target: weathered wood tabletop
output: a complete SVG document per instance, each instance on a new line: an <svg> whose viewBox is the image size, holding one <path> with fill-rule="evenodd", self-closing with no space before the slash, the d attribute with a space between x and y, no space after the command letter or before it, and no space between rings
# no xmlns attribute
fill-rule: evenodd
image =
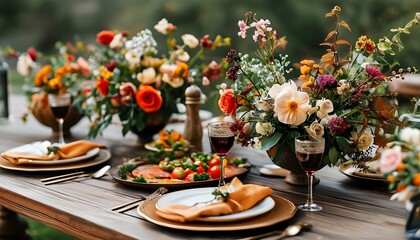
<svg viewBox="0 0 420 240"><path fill-rule="evenodd" d="M322 180L314 188L314 197L316 202L324 207L323 211L314 213L306 213L299 210L293 218L272 226L251 230L219 232L209 232L178 230L155 225L140 217L134 209L121 213L113 212L111 208L150 193L152 191L126 186L116 182L108 175L101 179L88 179L45 186L39 179L63 173L73 172L69 170L60 172L32 172L0 169L0 205L15 212L32 218L81 239L235 239L278 229L284 229L287 225L300 221L313 223L313 228L298 235L294 239L405 239L405 224L407 216L403 203L389 200L391 193L387 192L385 184L380 183L358 182L340 173L338 169L326 167L314 174ZM16 120L0 124L0 152L24 144L42 140L51 140L51 130L39 124L31 117L26 125L18 119L25 108L25 102L22 97L14 95L10 98L11 112ZM273 194L286 198L296 204L305 202L308 188L284 183L282 178L262 176L258 171L258 166L271 162L265 153L249 148L235 147L230 154L247 157L254 166L244 180L245 183L252 183L271 186ZM85 169L92 172L102 165L109 164L113 167L123 162L123 158L138 156L144 152L135 145L136 137L130 134L123 138L118 127L105 130L104 135L94 140L106 145L113 156L107 163ZM72 140L86 138L88 121L82 121L72 129ZM182 131L183 122L167 126ZM208 140L203 138L204 151L209 151Z"/></svg>

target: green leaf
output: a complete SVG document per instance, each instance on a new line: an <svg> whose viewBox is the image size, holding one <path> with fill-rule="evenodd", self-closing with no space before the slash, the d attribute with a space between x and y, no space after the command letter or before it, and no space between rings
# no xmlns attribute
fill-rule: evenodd
<svg viewBox="0 0 420 240"><path fill-rule="evenodd" d="M351 151L351 147L349 142L348 142L346 138L339 136L340 137L336 137L336 141L339 146L341 151L345 153L347 153Z"/></svg>
<svg viewBox="0 0 420 240"><path fill-rule="evenodd" d="M279 132L275 132L272 136L268 137L263 137L261 140L261 150L266 151L270 149L272 147L279 141L283 134Z"/></svg>
<svg viewBox="0 0 420 240"><path fill-rule="evenodd" d="M329 161L329 163L330 161L332 165L335 165L336 164L338 160L338 156L337 149L334 147L332 147L329 151L328 155Z"/></svg>

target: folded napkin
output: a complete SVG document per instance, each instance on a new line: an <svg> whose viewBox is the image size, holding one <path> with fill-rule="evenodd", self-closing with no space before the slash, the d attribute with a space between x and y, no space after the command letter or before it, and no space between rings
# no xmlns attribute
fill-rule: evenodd
<svg viewBox="0 0 420 240"><path fill-rule="evenodd" d="M251 208L260 201L271 194L272 190L268 187L261 186L253 184L247 184L243 185L238 178L234 178L230 184L224 189L219 189L222 191L226 190L230 193L226 202L215 202L207 205L189 206L178 204L170 204L161 208L156 211L156 214L163 218L174 221L181 222L189 222L194 221L201 217L216 216L235 213L247 210Z"/></svg>
<svg viewBox="0 0 420 240"><path fill-rule="evenodd" d="M44 160L46 161L72 158L84 155L89 151L95 148L105 148L105 146L90 141L84 140L77 141L59 146L57 152L48 154L48 148L53 146L50 142L46 141L40 142L36 142L20 146L6 151L1 154L2 157L7 160L14 164L21 164L30 163L30 160Z"/></svg>

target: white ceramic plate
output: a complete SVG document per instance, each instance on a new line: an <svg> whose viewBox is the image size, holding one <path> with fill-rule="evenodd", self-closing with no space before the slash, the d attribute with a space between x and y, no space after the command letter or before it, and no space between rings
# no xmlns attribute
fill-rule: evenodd
<svg viewBox="0 0 420 240"><path fill-rule="evenodd" d="M29 161L24 164L39 165L56 165L67 164L76 162L84 160L91 158L95 156L99 153L100 149L98 148L96 148L89 151L84 155L77 157L65 159L61 159L48 161L44 160L27 160Z"/></svg>
<svg viewBox="0 0 420 240"><path fill-rule="evenodd" d="M37 172L44 171L55 171L70 170L83 168L97 165L105 162L111 158L111 154L108 150L104 149L100 149L99 153L91 159L84 161L70 163L62 165L24 165L26 164L18 165L14 164L5 159L0 156L0 167L5 169L21 171Z"/></svg>
<svg viewBox="0 0 420 240"><path fill-rule="evenodd" d="M216 189L213 187L206 188L198 188L178 191L167 194L160 198L156 203L156 209L161 208L169 204L175 203L190 206L196 203L208 201L213 199L215 197L211 193ZM276 205L274 201L271 197L267 197L251 208L245 211L227 215L206 217L200 218L197 220L205 222L229 222L247 219L260 215L269 211Z"/></svg>

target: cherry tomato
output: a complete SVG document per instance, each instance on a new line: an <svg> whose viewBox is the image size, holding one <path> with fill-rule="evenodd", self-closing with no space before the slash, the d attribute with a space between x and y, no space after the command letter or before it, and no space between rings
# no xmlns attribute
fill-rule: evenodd
<svg viewBox="0 0 420 240"><path fill-rule="evenodd" d="M219 165L216 165L212 166L210 169L209 167L208 173L209 173L211 178L214 179L219 179L220 177L220 167Z"/></svg>
<svg viewBox="0 0 420 240"><path fill-rule="evenodd" d="M209 164L210 168L216 165L220 165L221 160L219 159L221 158L214 158L210 160Z"/></svg>
<svg viewBox="0 0 420 240"><path fill-rule="evenodd" d="M205 172L205 169L201 166L197 167L197 171L196 169L197 174L199 174Z"/></svg>
<svg viewBox="0 0 420 240"><path fill-rule="evenodd" d="M178 167L174 168L174 169L171 174L171 179L181 179L181 180L185 178L186 174L185 175L185 170L181 167Z"/></svg>
<svg viewBox="0 0 420 240"><path fill-rule="evenodd" d="M185 173L185 177L186 177L192 173L194 173L194 171L188 168L189 169L185 169L184 171Z"/></svg>

